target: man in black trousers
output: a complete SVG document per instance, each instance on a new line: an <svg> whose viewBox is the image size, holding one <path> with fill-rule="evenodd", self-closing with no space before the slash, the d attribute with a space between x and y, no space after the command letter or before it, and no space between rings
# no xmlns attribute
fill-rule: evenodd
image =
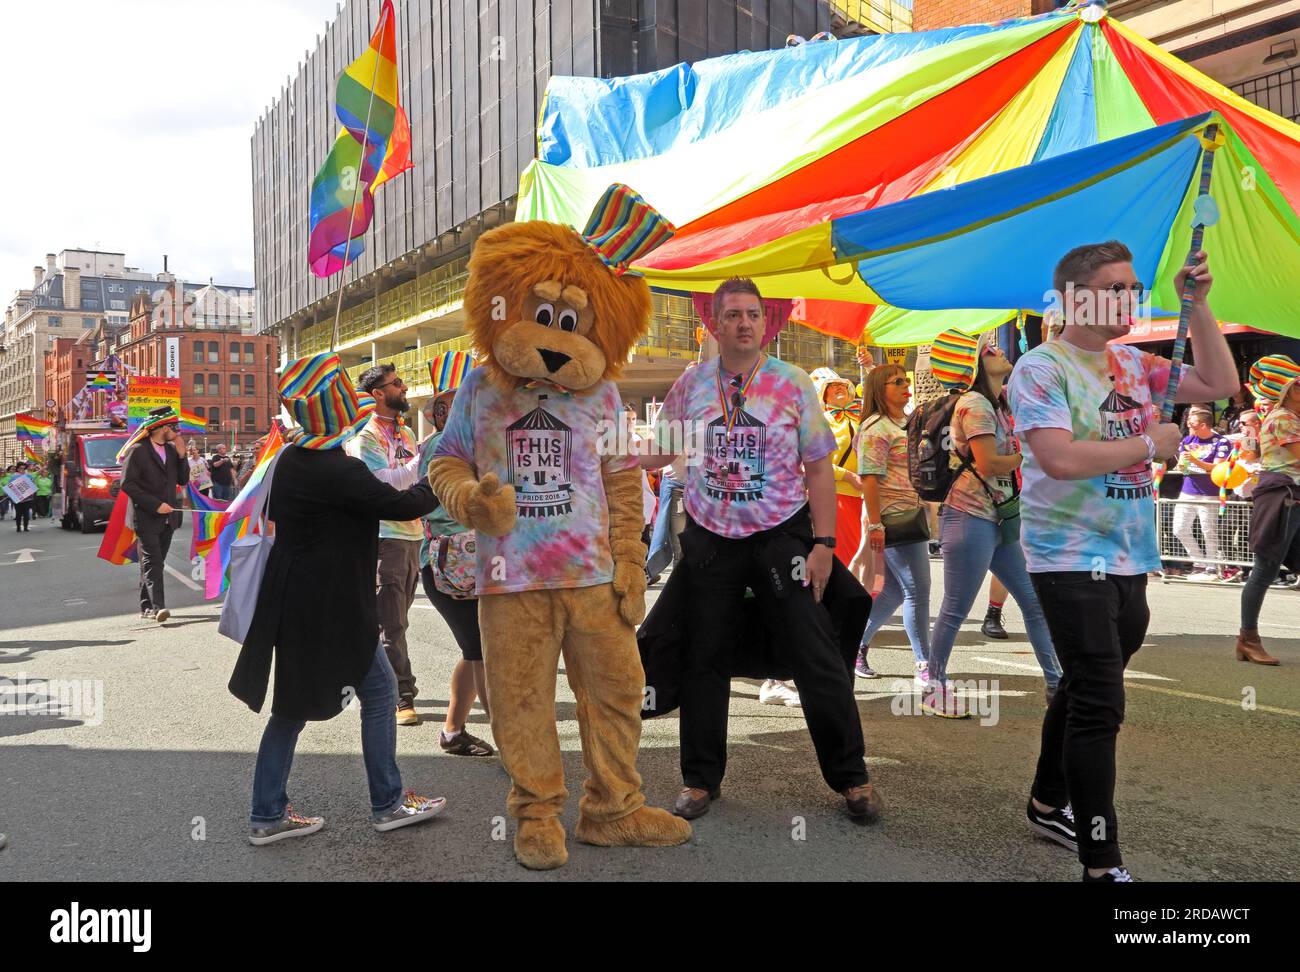
<svg viewBox="0 0 1300 972"><path fill-rule="evenodd" d="M126 447L122 489L130 497L139 552L141 617L164 622L171 616L165 604L163 571L173 533L182 520L177 504L177 489L188 483L188 463L173 444L178 434L179 415L170 406L154 410L136 431Z"/></svg>

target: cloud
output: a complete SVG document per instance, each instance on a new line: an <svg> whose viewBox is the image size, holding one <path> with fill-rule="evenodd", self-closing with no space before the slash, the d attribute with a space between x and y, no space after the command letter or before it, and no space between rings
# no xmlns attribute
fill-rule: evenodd
<svg viewBox="0 0 1300 972"><path fill-rule="evenodd" d="M6 186L4 219L0 223L0 299L31 285L32 269L49 252L81 247L125 252L128 264L154 273L162 269L162 254L170 255L170 268L187 279L252 285L251 139L256 121L335 15L336 0L114 0L65 0L56 6L5 1L0 6L0 36L28 40L8 45L0 66L8 139L0 160L0 183Z"/></svg>

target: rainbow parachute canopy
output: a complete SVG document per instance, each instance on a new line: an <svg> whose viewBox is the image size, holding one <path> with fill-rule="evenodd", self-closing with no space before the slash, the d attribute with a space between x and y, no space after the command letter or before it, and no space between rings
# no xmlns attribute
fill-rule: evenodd
<svg viewBox="0 0 1300 972"><path fill-rule="evenodd" d="M1219 318L1300 337L1300 304L1293 299L1294 281L1300 278L1300 127L1245 100L1107 16L1103 6L1073 6L1032 17L925 32L858 37L773 51L742 52L629 78L551 78L539 129L538 157L522 175L516 219L548 219L578 227L610 182L629 183L678 228L675 237L633 265L654 288L706 292L734 273L753 276L765 296L794 299L792 318L843 338L892 345L923 343L952 325L974 334L1009 319L1019 310L1042 311L1052 262L1089 232L1107 229L1133 247L1156 308L1175 312L1174 274L1186 255L1197 186L1187 177L1207 115L1217 120L1224 135L1209 190L1222 216L1204 237L1216 278L1211 304ZM1015 227L1017 252L1042 251L1041 261L996 266L978 248L991 238L945 208L965 206L992 227L1029 204L1059 220L1043 227L1022 221ZM1179 168L1175 177L1144 162L1113 141L1192 120L1196 131L1163 161ZM1063 163L1078 175L1062 205L1051 206L1037 191ZM927 217L931 232L907 232L882 214L903 202L909 218ZM1142 203L1102 228L1087 207L1112 206L1130 197ZM1033 175L993 187L1002 197L970 192L980 180L1019 170ZM983 269L941 287L958 260ZM1139 150L1166 154L1173 128ZM937 237L961 229L953 241Z"/></svg>

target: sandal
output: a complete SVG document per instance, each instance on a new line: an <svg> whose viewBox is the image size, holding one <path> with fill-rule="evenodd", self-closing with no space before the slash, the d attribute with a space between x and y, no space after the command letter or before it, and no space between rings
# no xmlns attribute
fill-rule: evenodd
<svg viewBox="0 0 1300 972"><path fill-rule="evenodd" d="M485 741L474 736L466 730L462 730L454 739L448 740L440 730L439 735L439 745L444 752L451 755L485 757L495 756L495 751L492 746Z"/></svg>

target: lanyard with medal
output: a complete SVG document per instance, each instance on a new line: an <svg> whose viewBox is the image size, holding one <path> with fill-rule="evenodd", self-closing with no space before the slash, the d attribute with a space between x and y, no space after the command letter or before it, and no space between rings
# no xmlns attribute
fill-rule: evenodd
<svg viewBox="0 0 1300 972"><path fill-rule="evenodd" d="M721 376L722 368L720 359L715 376L720 404L722 408L726 435L729 436L735 421L745 403L748 390L765 360L766 355L761 355L747 376L736 375L730 380L730 384L738 389L728 400L724 390Z"/></svg>

